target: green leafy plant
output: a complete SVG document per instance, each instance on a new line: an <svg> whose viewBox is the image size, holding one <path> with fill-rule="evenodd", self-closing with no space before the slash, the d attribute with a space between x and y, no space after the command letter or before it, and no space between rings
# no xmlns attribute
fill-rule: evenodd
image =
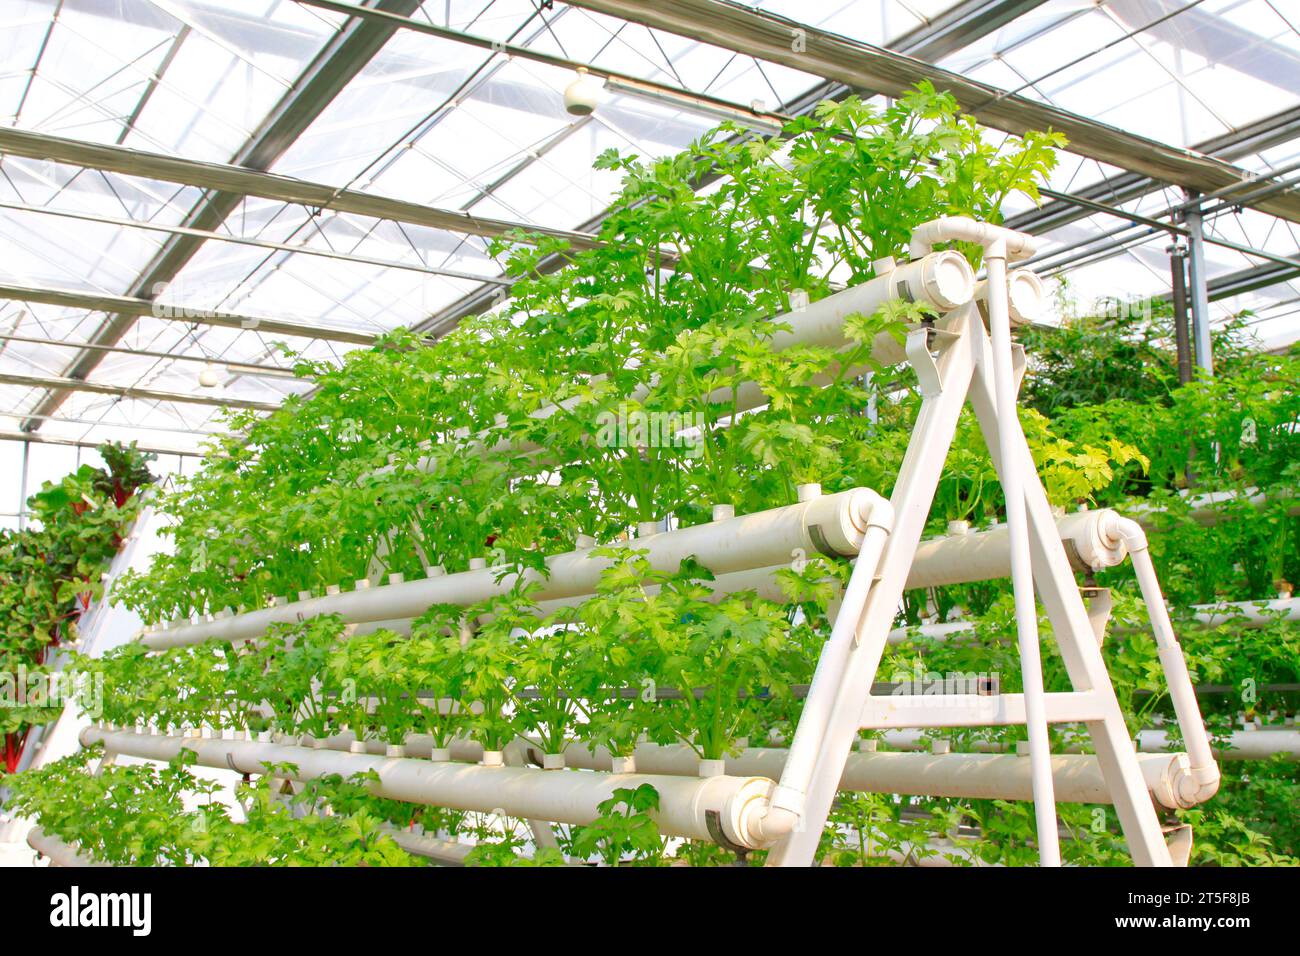
<svg viewBox="0 0 1300 956"><path fill-rule="evenodd" d="M77 641L76 621L102 591L102 577L140 507L139 490L153 480L146 463L154 456L142 454L135 447L110 444L99 447L105 468L85 465L56 483L47 482L26 501L30 524L21 531L0 530L0 672L16 683L19 674L27 686L49 687L54 672L46 665L52 649ZM5 694L0 715L3 749L0 771L10 774L16 769L30 728L57 717L62 701L32 701L22 693Z"/></svg>

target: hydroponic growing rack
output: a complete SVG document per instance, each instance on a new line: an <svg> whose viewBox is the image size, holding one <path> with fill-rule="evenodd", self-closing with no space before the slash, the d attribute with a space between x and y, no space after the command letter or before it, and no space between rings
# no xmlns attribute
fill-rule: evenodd
<svg viewBox="0 0 1300 956"><path fill-rule="evenodd" d="M895 302L924 303L938 318L911 326L902 343L882 335L871 350L875 363L909 366L920 384L923 403L891 499L863 487L828 495L805 484L796 503L739 517L720 505L710 523L669 531L642 525L634 542L652 568L670 572L690 558L712 572L714 596L768 588L794 555L815 554L853 561L788 749L750 748L726 760L700 760L689 749L644 744L623 758L578 743L552 754L523 737L496 751L462 739L445 748L417 735L386 743L343 734L321 739L233 729L90 726L81 743L104 746L106 763L121 755L168 762L188 750L199 765L254 775L268 771L300 781L367 773L373 795L410 803L515 816L531 821L538 846L551 842L547 824L590 825L616 792L649 783L659 795L654 821L664 835L714 842L740 854L767 849L769 866L809 865L838 789L1034 801L1040 862L1059 865L1056 800L1112 803L1136 864L1186 863L1191 836L1184 825L1166 833L1155 808L1191 808L1215 794L1219 773L1139 523L1106 510L1058 516L1048 503L1015 410L1025 355L1011 340L1012 323L1033 317L1043 293L1035 276L1007 266L1033 254L1036 242L1025 234L958 216L925 223L913 232L909 263L876 262L876 278L780 317L772 348L845 345L844 320ZM171 621L141 635L152 652L214 641L259 641L271 627L333 614L343 617L351 637L379 629L401 631L433 604L471 606L526 582L543 611L593 595L612 559L591 540L546 560L546 572L478 567L452 575L432 566L423 580L358 581L350 591L333 585L324 596L279 597L268 606ZM1023 694L983 686L939 693L873 693L877 670L905 589L1009 576L1013 580ZM1186 753L1138 755L1098 648L1105 635L1110 602L1101 588L1082 592L1074 576L1117 565L1130 558L1147 607ZM972 406L1006 495L1007 523L998 530L920 541L960 413ZM1028 755L852 752L860 731L1017 725L1028 728ZM1043 692L1035 592L1045 608L1074 687L1070 693ZM1060 723L1085 724L1096 754L1051 754L1046 726ZM987 277L979 282L965 257L932 246L953 241L980 246ZM744 411L766 400L753 384L714 397ZM422 845L432 857L454 863L460 851ZM51 847L49 834L36 833L41 849Z"/></svg>

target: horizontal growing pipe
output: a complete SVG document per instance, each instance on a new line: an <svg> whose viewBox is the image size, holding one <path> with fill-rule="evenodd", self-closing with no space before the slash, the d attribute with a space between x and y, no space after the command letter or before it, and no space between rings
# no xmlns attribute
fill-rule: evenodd
<svg viewBox="0 0 1300 956"><path fill-rule="evenodd" d="M1212 627L1227 624L1248 628L1264 627L1278 620L1291 621L1300 620L1300 598L1280 598L1271 600L1224 602L1191 606L1187 609L1196 622ZM892 645L918 637L936 641L950 640L955 637L972 635L978 628L974 622L961 620L898 628L890 632L889 640ZM1113 627L1114 632L1123 632L1129 628Z"/></svg>
<svg viewBox="0 0 1300 956"><path fill-rule="evenodd" d="M80 852L77 848L54 835L47 833L40 827L33 827L27 838L28 845L39 854L49 859L52 866L81 868L98 867L107 867L110 865L98 861Z"/></svg>
<svg viewBox="0 0 1300 956"><path fill-rule="evenodd" d="M1179 497L1189 506L1187 518L1203 525L1213 525L1224 519L1225 511L1239 502L1248 503L1261 510L1271 502L1292 501L1286 512L1292 516L1300 516L1300 492L1292 491L1288 494L1278 491L1262 491L1254 486L1239 490L1225 490L1206 492L1190 495L1180 493ZM1142 503L1138 503L1126 508L1126 512L1148 531L1156 530L1156 516L1168 512L1166 507Z"/></svg>
<svg viewBox="0 0 1300 956"><path fill-rule="evenodd" d="M1224 624L1237 624L1247 628L1263 627L1277 620L1300 621L1300 599L1292 597L1272 600L1225 602L1193 606L1193 618L1198 622L1212 627Z"/></svg>
<svg viewBox="0 0 1300 956"><path fill-rule="evenodd" d="M844 333L845 319L856 314L870 315L887 302L901 300L924 304L941 313L949 313L972 300L976 293L975 275L968 261L958 252L941 251L901 265L885 259L875 264L880 274L868 281L840 291L788 313L775 315L770 321L780 329L772 336L771 347L775 353L798 347L819 347L841 351L853 345ZM705 397L710 403L734 405L737 411L746 411L766 403L766 396L755 383L742 383L737 389L719 388ZM896 365L906 360L905 348L892 336L882 332L872 341L871 358L882 365ZM486 447L486 438L479 436L480 451L531 453L541 449L532 442L504 440ZM532 414L533 420L542 421L561 411L569 411L588 400L583 395L542 407ZM1026 308L1032 308L1033 290L1021 276L1016 287L1021 290L1018 299ZM627 399L634 404L645 400L653 389L651 384L642 384ZM427 469L435 462L426 456L414 462L416 468ZM833 368L812 380L819 385L830 381ZM842 373L848 377L867 371L865 367L851 367ZM461 440L471 437L467 430L457 434Z"/></svg>
<svg viewBox="0 0 1300 956"><path fill-rule="evenodd" d="M718 574L790 562L797 552L845 556L856 554L864 538L871 510L881 498L868 489L853 489L754 514L721 519L709 523L635 539L620 546L647 550L650 563L659 570L674 571L690 556ZM498 581L499 569L485 568L314 598L213 620L146 633L141 639L152 649L188 645L211 639L235 641L259 637L274 623L290 623L323 614L338 613L348 624L418 616L437 603L474 604L509 590L512 581ZM594 593L603 571L612 565L611 559L594 557L588 548L546 558L548 575L528 569L521 574L526 582L538 584L538 600L553 600Z"/></svg>
<svg viewBox="0 0 1300 956"><path fill-rule="evenodd" d="M1032 796L1027 761L1011 754L959 753L938 754L876 751L850 753L838 788L845 791L976 799L1031 800ZM1141 754L1139 762L1153 800L1168 809L1183 809L1194 806L1195 787L1184 753L1158 753ZM1095 756L1084 754L1058 754L1053 756L1053 771L1059 799L1066 802L1110 804L1112 800ZM691 777L698 773L701 758L688 746L644 743L637 746L631 760L637 772ZM748 748L725 758L726 774L734 776L758 776L779 780L789 753L785 747ZM607 772L614 766L608 749L573 743L563 750L566 768ZM470 739L456 738L449 749L451 758L474 763L482 759L483 747ZM302 738L306 745L347 752L356 737L349 731L316 741ZM428 757L432 748L431 738L414 733L405 739L405 752L411 757ZM541 750L531 742L521 739L513 743L536 765L542 762ZM386 746L382 741L368 740L365 745L369 754L383 754Z"/></svg>
<svg viewBox="0 0 1300 956"><path fill-rule="evenodd" d="M152 651L188 645L210 639L241 640L260 637L271 623L288 622L325 613L344 613L346 622L357 624L357 634L384 629L409 635L412 620L428 608L404 596L396 601L382 598L396 588L429 587L430 580L378 587L350 594L381 596L374 600L380 617L362 617L352 614L346 594L300 602L208 622L185 624L146 632L141 639ZM907 588L923 588L949 583L1005 578L1009 570L1009 551L1004 527L931 539L919 546L908 580ZM1108 512L1099 510L1072 514L1058 519L1058 527L1077 571L1094 571L1120 563L1127 553L1097 533ZM764 599L785 603L787 598L779 583L778 572L790 568L789 551L782 554L787 560L767 566L717 573L714 580L704 584L716 596L751 590ZM436 596L429 603L474 603L480 599L484 570L429 579L437 584ZM586 599L593 590L575 590L563 597L538 599L539 614L546 615ZM653 555L660 542L682 532L670 532L630 542L636 548L648 541ZM889 636L894 644L907 638L906 629L899 629ZM961 622L937 627L960 631L970 626ZM834 618L838 592L827 609ZM714 527L715 523L692 527L689 531ZM411 603L418 608L399 617ZM816 547L804 545L807 554ZM657 585L646 589L654 594ZM868 514L863 513L863 528Z"/></svg>
<svg viewBox="0 0 1300 956"><path fill-rule="evenodd" d="M434 860L442 865L461 866L472 846L455 841L443 840L407 830L393 828L385 830L398 846L412 854ZM28 834L28 843L36 852L50 859L52 865L63 867L106 867L110 865L93 859L58 837L47 833L41 827L34 827Z"/></svg>
<svg viewBox="0 0 1300 956"><path fill-rule="evenodd" d="M1225 760L1266 760L1280 755L1289 761L1300 761L1300 731L1288 727L1284 729L1235 730L1224 737L1212 738L1213 753L1217 758ZM1140 754L1171 753L1171 747L1181 746L1180 742L1172 740L1168 731L1155 728L1140 730L1135 738ZM927 736L919 730L885 730L882 740L890 746L902 749L915 749L924 745ZM1006 749L1003 744L991 741L976 740L969 743L971 749L981 752L998 752ZM1077 745L1067 747L1067 751L1077 751Z"/></svg>
<svg viewBox="0 0 1300 956"><path fill-rule="evenodd" d="M1010 539L1007 527L1003 524L986 531L952 534L924 541L918 546L906 584L907 589L923 588L1003 578L1010 574ZM1110 520L1119 517L1112 511L1102 509L1072 513L1058 518L1057 527L1073 569L1078 572L1093 572L1117 565L1123 561L1127 553L1123 540L1109 530Z"/></svg>
<svg viewBox="0 0 1300 956"><path fill-rule="evenodd" d="M850 754L838 789L848 791L975 799L1032 800L1028 761L1014 755L992 754L867 752ZM1112 800L1095 755L1053 755L1052 768L1057 800L1065 802L1110 804ZM1153 797L1161 806L1176 809L1194 805L1181 800L1179 787L1187 771L1183 754L1147 754L1141 759L1142 772ZM636 767L642 772L689 774L698 763L695 753L684 745L665 747L646 745L636 750ZM785 762L787 751L775 748L752 748L726 760L727 774L778 777ZM566 765L595 770L610 769L608 753L572 747L565 750Z"/></svg>
<svg viewBox="0 0 1300 956"><path fill-rule="evenodd" d="M746 849L760 849L776 838L761 829L773 780L719 776L691 778L637 774L623 775L440 763L403 757L382 757L245 740L198 739L109 730L91 726L81 731L81 745L103 744L107 752L159 761L171 761L184 749L195 753L197 765L248 774L265 773L267 764L295 766L294 780L312 780L336 774L345 778L374 772L368 788L374 796L412 803L574 825L589 825L601 816L599 804L613 797L616 789L650 784L659 792L659 808L652 814L662 834L698 840L727 843Z"/></svg>
<svg viewBox="0 0 1300 956"><path fill-rule="evenodd" d="M463 866L467 855L473 849L472 845L452 840L439 839L420 832L393 827L384 829L386 833L401 848L411 854L433 860L442 866Z"/></svg>

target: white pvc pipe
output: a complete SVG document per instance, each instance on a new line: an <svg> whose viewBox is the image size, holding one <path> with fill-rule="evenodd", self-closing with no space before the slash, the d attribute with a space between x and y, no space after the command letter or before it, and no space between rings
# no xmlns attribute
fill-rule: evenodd
<svg viewBox="0 0 1300 956"><path fill-rule="evenodd" d="M949 621L949 622L926 624L913 627L904 627L896 628L889 633L887 640L890 645L900 644L918 637L940 642L951 640L958 635L973 635L976 630L976 624L968 621Z"/></svg>
<svg viewBox="0 0 1300 956"><path fill-rule="evenodd" d="M1277 620L1300 621L1300 599L1292 597L1258 601L1224 602L1193 606L1193 618L1199 623L1214 627L1224 624L1239 624L1245 627L1263 627Z"/></svg>
<svg viewBox="0 0 1300 956"><path fill-rule="evenodd" d="M918 544L905 588L912 589L1003 578L1011 573L1011 536L1007 525L1003 524L989 530L948 535L923 541ZM1107 532L1109 516L1118 517L1115 512L1103 510L1075 512L1057 519L1057 526L1072 566L1078 572L1094 572L1121 564L1127 553L1122 541Z"/></svg>
<svg viewBox="0 0 1300 956"><path fill-rule="evenodd" d="M106 867L110 865L95 860L53 834L46 833L41 827L33 827L27 837L28 845L39 854L49 859L51 866L80 868L97 867Z"/></svg>
<svg viewBox="0 0 1300 956"><path fill-rule="evenodd" d="M885 500L869 489L854 489L759 513L728 518L614 545L647 550L650 563L658 570L676 571L682 560L692 556L716 574L788 564L799 554L855 555L863 544L872 509ZM416 617L436 603L473 604L508 590L514 583L513 575L498 583L499 569L481 569L312 598L209 621L144 633L141 639L152 650L195 644L210 639L238 641L261 637L273 623L289 623L335 612L350 624ZM594 557L588 548L546 558L549 576L529 569L523 572L524 581L537 583L536 599L553 600L594 593L603 571L612 565L611 559Z"/></svg>
<svg viewBox="0 0 1300 956"><path fill-rule="evenodd" d="M1009 534L1004 524L988 530L928 539L919 545L905 586L910 589L1005 578L1010 574ZM1073 568L1081 573L1094 572L1120 564L1128 554L1121 540L1104 534L1108 509L1074 513L1058 518L1057 525ZM787 599L776 574L791 567L789 561L771 566L718 574L712 581L702 582L714 599L750 589L763 599L784 603ZM412 618L388 618L358 624L355 633L362 634L382 629L409 635ZM587 594L535 602L542 617L587 599ZM964 624L924 626L923 633L970 629ZM904 639L904 628L890 633L892 644ZM655 584L646 588L649 594L658 593L659 587ZM841 592L837 584L832 602L840 600ZM155 633L170 636L171 631Z"/></svg>
<svg viewBox="0 0 1300 956"><path fill-rule="evenodd" d="M1300 760L1300 731L1289 728L1264 728L1255 730L1237 730L1222 738L1223 746L1214 745L1214 754L1220 760L1265 760L1279 755L1290 761ZM1159 754L1176 753L1180 744L1172 739L1166 730L1151 728L1139 731L1135 739L1140 754ZM910 750L925 746L927 738L923 731L911 729L883 731L883 740L888 746L899 749ZM974 751L990 753L1005 751L1005 745L998 741L974 740L968 746ZM1078 752L1078 744L1066 747L1067 752Z"/></svg>
<svg viewBox="0 0 1300 956"><path fill-rule="evenodd" d="M883 751L850 753L838 787L845 791L905 794L972 799L1032 800L1028 759L977 747L978 753L906 753ZM1185 753L1160 751L1141 754L1138 760L1152 797L1160 805L1174 810L1192 807L1197 793ZM1088 754L1053 754L1052 767L1060 801L1110 804L1111 796L1095 756ZM637 772L691 777L698 774L701 759L685 744L660 745L644 742L636 747L633 755ZM728 776L757 776L778 779L784 774L791 751L775 747L749 747L724 759ZM610 772L613 758L606 748L574 743L564 749L566 768ZM885 731L885 742L901 751L919 750L929 739L919 730ZM476 763L482 758L483 746L467 738L456 738L450 748L452 759ZM354 736L349 732L314 741L304 737L303 745L348 752ZM405 739L406 752L413 757L429 757L432 739L414 733ZM537 744L519 737L507 748L538 765L542 755ZM383 742L367 741L367 753L382 755Z"/></svg>
<svg viewBox="0 0 1300 956"><path fill-rule="evenodd" d="M774 333L770 346L775 353L794 347L825 347L839 350L851 344L844 334L844 319L855 314L869 315L891 300L901 299L927 305L941 313L948 313L971 301L975 293L975 274L965 257L951 250L914 257L912 261L883 270L879 276L787 313L775 315L771 322L788 328ZM720 389L708 395L708 401L733 403L741 412L761 405L768 399L753 383L745 383L733 395L730 389ZM871 358L882 365L897 365L907 360L904 350L892 336L882 333L872 343ZM544 420L562 410L571 410L586 401L584 397L578 396L545 406L531 414L533 419ZM499 441L489 448L495 452L531 453L540 449L531 442ZM628 398L631 403L641 402L649 395L654 383L640 385ZM415 467L424 470L433 464L429 456L416 460ZM486 451L481 434L467 454L475 448ZM467 429L455 434L460 441L471 437ZM391 465L375 473L382 474L392 470Z"/></svg>
<svg viewBox="0 0 1300 956"><path fill-rule="evenodd" d="M958 252L946 251L913 257L913 261L896 266L893 270L859 285L851 287L790 312L774 317L773 322L791 328L775 333L771 343L773 351L779 352L795 347L815 346L839 350L850 343L844 334L844 321L851 315L871 315L887 302L900 299L928 306L941 313L950 312L971 301L976 291L974 272L965 257ZM872 358L884 365L893 365L907 360L904 350L892 336L882 335L873 341Z"/></svg>
<svg viewBox="0 0 1300 956"><path fill-rule="evenodd" d="M1008 275L1008 313L1011 323L1015 326L1030 324L1037 320L1044 310L1047 296L1045 286L1037 274L1027 269L1011 270ZM988 314L987 303L988 280L979 280L976 285L975 299L987 324Z"/></svg>
<svg viewBox="0 0 1300 956"><path fill-rule="evenodd" d="M1260 628L1278 620L1300 620L1300 598L1231 602L1189 606L1194 621L1212 627L1231 623L1246 628ZM899 644L918 636L930 640L945 641L960 635L970 635L976 631L976 623L968 621L950 621L895 629L889 633L889 644ZM1114 628L1121 633L1128 628Z"/></svg>
<svg viewBox="0 0 1300 956"><path fill-rule="evenodd" d="M1144 532L1138 522L1125 518L1116 517L1108 523L1115 536L1123 539L1128 550L1151 623L1172 704L1184 737L1194 776L1204 792L1203 800L1214 794L1219 786L1220 774L1214 758L1182 650L1174 633Z"/></svg>
<svg viewBox="0 0 1300 956"><path fill-rule="evenodd" d="M1272 500L1287 497L1262 491L1255 487L1249 487L1239 490L1223 490L1190 494L1185 490L1177 493L1189 506L1188 518L1202 525L1213 525L1222 520L1224 515L1223 506L1240 501L1246 502L1257 508L1263 508ZM1165 512L1166 508L1142 502L1138 502L1126 507L1126 511L1147 530L1154 530L1155 522L1152 516ZM1291 516L1300 515L1300 502L1287 508L1287 514Z"/></svg>
<svg viewBox="0 0 1300 956"><path fill-rule="evenodd" d="M389 826L385 831L398 846L410 853L437 861L442 865L461 866L472 845L434 838L427 835ZM56 836L46 833L38 826L29 832L28 842L32 849L49 859L52 866L69 867L108 867L109 865L93 859Z"/></svg>
<svg viewBox="0 0 1300 956"><path fill-rule="evenodd" d="M843 791L889 793L964 799L1032 800L1030 761L1014 754L954 753L941 754L879 751L850 753L838 788ZM1059 754L1052 756L1053 777L1058 799L1064 802L1109 804L1113 800L1095 755ZM1172 809L1187 808L1185 780L1189 772L1185 754L1143 754L1139 761L1152 796L1160 805ZM634 751L639 772L690 776L698 771L699 757L686 745L661 746L645 743ZM725 759L726 773L739 776L756 775L775 779L782 774L790 752L780 748L749 748ZM573 745L565 750L566 766L592 770L610 770L612 758L606 749Z"/></svg>
<svg viewBox="0 0 1300 956"><path fill-rule="evenodd" d="M1239 730L1221 738L1226 746L1214 746L1214 753L1217 758L1225 760L1266 760L1279 755L1290 761L1300 760L1300 731L1293 729L1265 729ZM1177 742L1172 740L1167 730L1151 728L1140 731L1136 738L1139 750L1143 752L1166 752L1173 746L1178 746Z"/></svg>
<svg viewBox="0 0 1300 956"><path fill-rule="evenodd" d="M463 866L466 856L473 849L472 845L457 841L440 839L394 826L384 828L386 833L404 850L411 854L433 860L444 866Z"/></svg>
<svg viewBox="0 0 1300 956"><path fill-rule="evenodd" d="M1011 571L1028 733L1038 842L1041 865L1060 866L1059 834L1054 802L1051 760L1041 666L1037 613L1025 496L1017 440L1020 436L1017 414L1016 385L1012 362L1010 325L1007 313L1006 261L1013 248L1030 255L1035 246L1029 241L1014 246L998 233L991 240L985 239L985 261L988 277L988 306L999 442L1000 480L1004 492L1009 538ZM969 237L966 221L951 229L922 228L912 243ZM978 231L981 236L989 231L985 228Z"/></svg>
<svg viewBox="0 0 1300 956"><path fill-rule="evenodd" d="M908 254L914 259L918 259L931 252L934 245L945 242L964 241L979 245L984 248L987 261L990 248L997 248L1003 260L1014 262L1026 260L1035 254L1042 241L1024 233L964 216L952 216L924 223L912 231Z"/></svg>
<svg viewBox="0 0 1300 956"><path fill-rule="evenodd" d="M89 727L80 734L83 747L101 743L111 752L158 761L173 761L182 748L195 752L198 765L249 774L264 774L266 764L292 764L298 769L291 779L309 780L336 774L345 778L373 771L377 779L367 787L376 796L412 803L576 825L589 825L602 815L598 805L614 796L615 789L650 784L659 792L659 808L652 815L663 834L713 842L720 836L733 846L759 850L770 843L757 824L769 813L768 796L775 783L765 778L720 776L692 778L638 774L618 775L587 772L477 766L400 757L390 758L262 742L151 735Z"/></svg>

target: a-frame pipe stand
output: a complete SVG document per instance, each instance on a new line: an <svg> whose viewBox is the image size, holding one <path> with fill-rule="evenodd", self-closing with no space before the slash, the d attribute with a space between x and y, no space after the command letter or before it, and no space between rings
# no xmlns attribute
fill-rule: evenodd
<svg viewBox="0 0 1300 956"><path fill-rule="evenodd" d="M864 548L853 575L866 600L843 603L841 615L860 610L853 636L837 647L829 640L808 697L826 704L803 715L787 770L801 747L817 754L806 790L784 776L777 792L802 805L795 831L772 847L768 865L807 866L812 862L849 754L860 729L1031 724L1033 717L1031 675L1026 674L1026 694L872 697L871 690L964 405L971 403L1000 479L1023 495L1027 550L1034 588L1049 619L1074 690L1037 697L1045 723L1081 722L1087 726L1135 864L1172 866L1171 856L1100 650L1099 644L1018 419L998 415L994 344L974 302L947 317L943 332L920 328L910 335L908 354L922 387L923 401L892 497L893 525L879 549ZM1055 817L1046 734L1031 734L1031 757L1048 768L1046 792L1034 781L1043 862L1055 863ZM1023 369L1023 353L1015 350L1013 395ZM1051 847L1044 846L1042 820L1051 821ZM1026 651L1022 629L1022 664Z"/></svg>

